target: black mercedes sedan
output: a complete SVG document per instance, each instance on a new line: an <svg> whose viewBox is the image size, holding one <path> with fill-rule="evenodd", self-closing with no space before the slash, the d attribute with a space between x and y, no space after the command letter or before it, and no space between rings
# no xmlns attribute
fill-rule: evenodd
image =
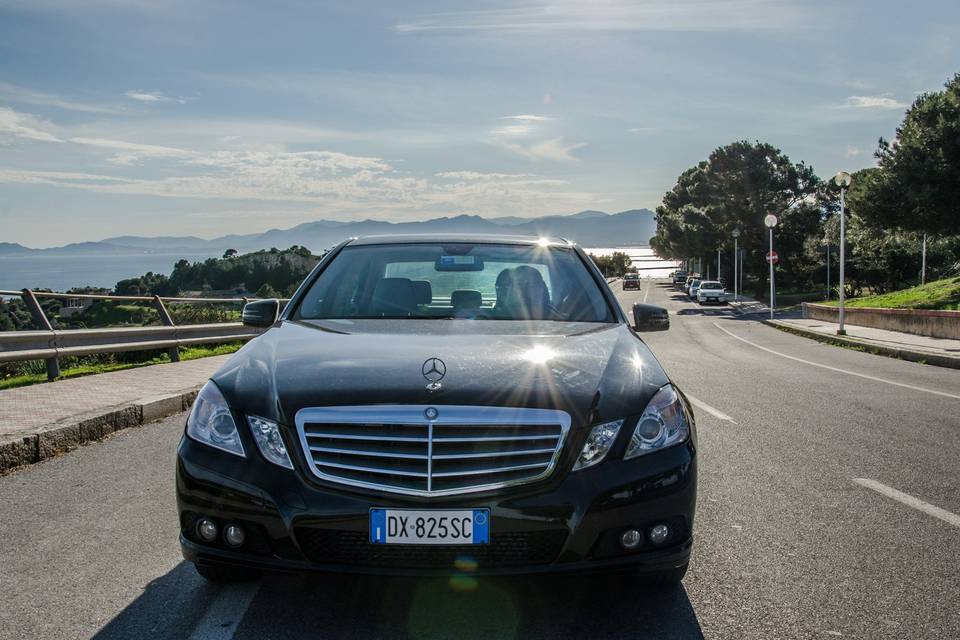
<svg viewBox="0 0 960 640"><path fill-rule="evenodd" d="M391 236L350 239L327 253L283 309L277 300L257 300L244 307L243 322L265 330L236 353L199 392L178 449L176 484L182 551L202 576L215 581L243 579L264 571L440 575L604 571L631 572L641 582L676 585L685 574L691 550L696 494L696 436L691 408L637 332L667 328L667 315L642 304L630 322L595 265L580 248L563 240L476 236Z"/></svg>

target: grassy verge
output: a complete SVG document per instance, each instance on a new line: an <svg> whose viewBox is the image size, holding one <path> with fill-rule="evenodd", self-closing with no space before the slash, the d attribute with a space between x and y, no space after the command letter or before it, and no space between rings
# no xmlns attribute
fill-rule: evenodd
<svg viewBox="0 0 960 640"><path fill-rule="evenodd" d="M165 354L146 361L131 363L121 363L82 365L62 370L60 379L71 378L159 364L170 362L169 356ZM238 350L244 344L239 342L208 346L202 345L180 348L181 361L189 360L232 353ZM46 374L24 374L0 379L0 390L47 382Z"/></svg>
<svg viewBox="0 0 960 640"><path fill-rule="evenodd" d="M946 310L960 310L960 277L955 277L932 282L919 286L883 294L850 299L846 301L846 306L855 307L895 308ZM826 303L835 306L839 303L834 300Z"/></svg>

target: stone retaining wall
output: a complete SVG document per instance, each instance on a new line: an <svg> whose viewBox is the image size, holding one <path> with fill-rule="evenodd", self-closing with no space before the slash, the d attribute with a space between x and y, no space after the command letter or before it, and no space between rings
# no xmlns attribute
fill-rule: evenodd
<svg viewBox="0 0 960 640"><path fill-rule="evenodd" d="M948 311L849 307L845 307L845 323L853 325L877 328L939 338L960 339L960 311ZM835 306L806 303L802 303L803 317L835 323L839 322L839 309Z"/></svg>

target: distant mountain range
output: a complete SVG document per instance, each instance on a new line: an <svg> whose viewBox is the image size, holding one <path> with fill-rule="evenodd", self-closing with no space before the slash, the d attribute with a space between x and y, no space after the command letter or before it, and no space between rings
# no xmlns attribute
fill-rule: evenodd
<svg viewBox="0 0 960 640"><path fill-rule="evenodd" d="M154 253L208 253L212 256L231 248L242 252L302 245L318 253L349 237L382 234L475 233L565 237L585 247L609 247L647 245L656 231L655 214L647 209L636 209L613 214L597 211L584 211L571 215L558 215L535 218L506 217L492 218L470 215L438 218L424 221L395 223L376 220L342 222L323 220L304 223L288 229L274 229L261 233L239 235L234 234L208 239L191 236L161 236L157 237L119 236L96 242L86 242L45 249L33 249L14 243L0 242L0 256L9 257L38 255L125 254Z"/></svg>

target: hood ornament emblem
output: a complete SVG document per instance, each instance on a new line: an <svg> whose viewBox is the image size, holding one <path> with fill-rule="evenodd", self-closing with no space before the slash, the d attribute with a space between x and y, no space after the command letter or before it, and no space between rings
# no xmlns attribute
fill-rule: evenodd
<svg viewBox="0 0 960 640"><path fill-rule="evenodd" d="M438 358L434 357L428 359L423 363L421 371L423 376L428 382L426 388L430 391L438 391L442 386L440 382L444 377L446 373L446 367L444 362Z"/></svg>

